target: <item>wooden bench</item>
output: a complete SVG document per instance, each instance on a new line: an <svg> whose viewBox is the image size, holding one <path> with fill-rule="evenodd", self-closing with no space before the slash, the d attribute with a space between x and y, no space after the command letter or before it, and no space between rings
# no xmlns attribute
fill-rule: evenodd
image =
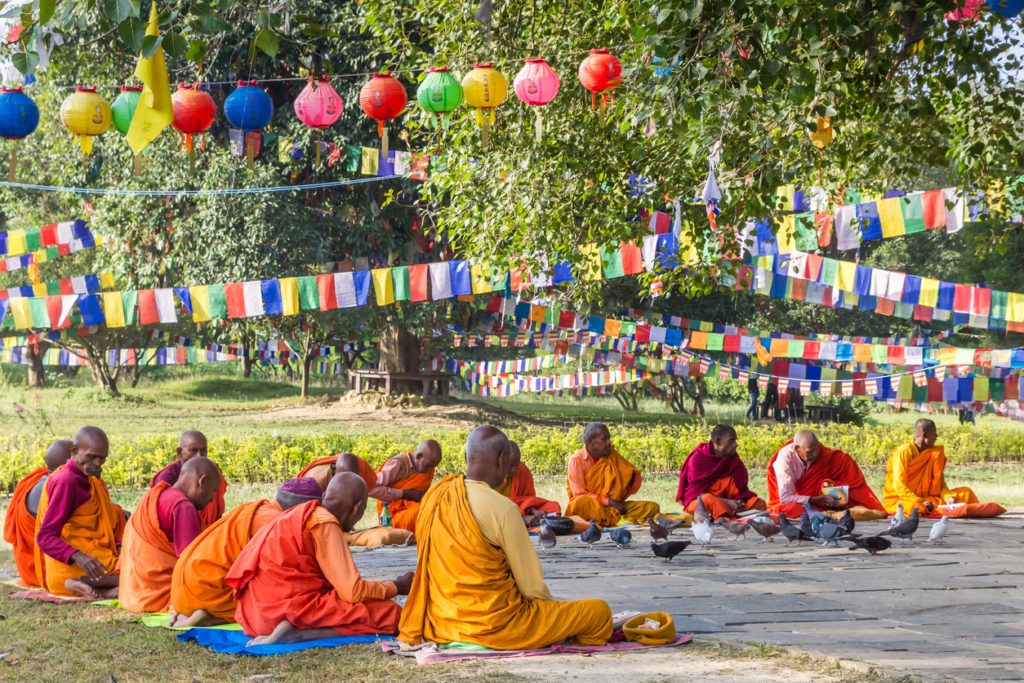
<svg viewBox="0 0 1024 683"><path fill-rule="evenodd" d="M804 409L806 416L807 422L839 422L839 409L833 406L821 405L805 405Z"/></svg>
<svg viewBox="0 0 1024 683"><path fill-rule="evenodd" d="M391 395L398 392L393 390L402 382L421 385L420 395L426 397L431 395L448 396L453 375L449 373L430 372L420 373L393 373L385 371L361 369L363 370L348 370L348 389L360 394L364 392L364 384L368 390L378 391L382 389L385 395Z"/></svg>

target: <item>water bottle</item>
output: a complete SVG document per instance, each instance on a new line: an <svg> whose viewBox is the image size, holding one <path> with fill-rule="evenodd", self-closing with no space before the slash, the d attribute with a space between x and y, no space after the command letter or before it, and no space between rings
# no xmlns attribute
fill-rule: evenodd
<svg viewBox="0 0 1024 683"><path fill-rule="evenodd" d="M390 528L392 525L392 519L387 502L384 502L383 509L379 521L381 526Z"/></svg>

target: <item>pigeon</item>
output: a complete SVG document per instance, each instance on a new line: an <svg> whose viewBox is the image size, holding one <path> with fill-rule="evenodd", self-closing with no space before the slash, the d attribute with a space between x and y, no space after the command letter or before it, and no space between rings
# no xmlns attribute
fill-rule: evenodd
<svg viewBox="0 0 1024 683"><path fill-rule="evenodd" d="M830 519L827 515L813 508L810 504L805 502L803 505L806 513L812 522L818 521L819 522L824 522Z"/></svg>
<svg viewBox="0 0 1024 683"><path fill-rule="evenodd" d="M931 528L929 534L929 541L933 543L944 544L943 538L948 530L948 516L942 516L940 520L934 523Z"/></svg>
<svg viewBox="0 0 1024 683"><path fill-rule="evenodd" d="M763 538L759 543L769 542L773 542L773 536L779 533L780 529L778 525L773 523L768 517L757 517L748 521L747 524L757 533Z"/></svg>
<svg viewBox="0 0 1024 683"><path fill-rule="evenodd" d="M878 535L887 535L903 539L901 544L905 544L908 540L914 543L913 538L914 533L917 531L919 523L919 512L916 507L912 509L911 516L899 524L883 532Z"/></svg>
<svg viewBox="0 0 1024 683"><path fill-rule="evenodd" d="M822 526L826 521L820 518L809 518L810 530L817 537Z"/></svg>
<svg viewBox="0 0 1024 683"><path fill-rule="evenodd" d="M747 524L737 521L729 520L724 517L719 517L717 523L722 526L733 535L733 541L737 540L742 536L744 540L747 540L745 534L747 532L748 528Z"/></svg>
<svg viewBox="0 0 1024 683"><path fill-rule="evenodd" d="M713 530L709 522L706 521L698 523L696 522L691 525L691 531L696 541L700 543L703 550L709 543L710 545L713 535Z"/></svg>
<svg viewBox="0 0 1024 683"><path fill-rule="evenodd" d="M784 546L788 546L795 541L799 544L804 540L809 540L803 533L799 527L791 524L784 513L780 513L780 532L789 540Z"/></svg>
<svg viewBox="0 0 1024 683"><path fill-rule="evenodd" d="M903 509L903 503L899 502L897 508L896 512L890 521L889 526L890 530L905 521L906 518Z"/></svg>
<svg viewBox="0 0 1024 683"><path fill-rule="evenodd" d="M592 549L594 543L595 543L601 539L601 531L593 520L591 522L590 527L576 537L581 541L588 544L588 550Z"/></svg>
<svg viewBox="0 0 1024 683"><path fill-rule="evenodd" d="M631 532L625 528L617 528L609 532L609 538L616 544L619 549L630 546L631 538Z"/></svg>
<svg viewBox="0 0 1024 683"><path fill-rule="evenodd" d="M711 519L703 503L702 497L697 497L697 506L693 514L693 519L694 523L710 523Z"/></svg>
<svg viewBox="0 0 1024 683"><path fill-rule="evenodd" d="M669 563L669 561L684 550L692 542L688 541L668 541L660 544L652 542L651 547L654 554L656 556L665 558L663 563Z"/></svg>
<svg viewBox="0 0 1024 683"><path fill-rule="evenodd" d="M670 533L675 529L681 527L686 523L685 520L679 519L671 519L659 515L656 519L656 522Z"/></svg>
<svg viewBox="0 0 1024 683"><path fill-rule="evenodd" d="M848 508L844 514L837 523L844 529L846 533L850 533L854 530L855 526L855 522Z"/></svg>
<svg viewBox="0 0 1024 683"><path fill-rule="evenodd" d="M818 533L818 537L823 541L821 546L826 546L830 543L834 543L838 546L838 540L847 535L845 528L838 523L829 521L822 524Z"/></svg>
<svg viewBox="0 0 1024 683"><path fill-rule="evenodd" d="M867 537L845 539L853 544L850 548L851 551L862 548L867 550L870 554L875 555L882 551L889 549L892 543L887 539L879 535Z"/></svg>
<svg viewBox="0 0 1024 683"><path fill-rule="evenodd" d="M801 515L800 522L800 530L804 536L804 540L812 540L818 536L813 527L813 523L806 512Z"/></svg>
<svg viewBox="0 0 1024 683"><path fill-rule="evenodd" d="M652 518L648 518L647 521L649 525L651 535L653 540L662 540L667 539L669 532L665 527L661 525Z"/></svg>
<svg viewBox="0 0 1024 683"><path fill-rule="evenodd" d="M556 535L548 526L546 518L542 518L540 524L539 543L546 557L550 555L550 549L554 548L556 544Z"/></svg>

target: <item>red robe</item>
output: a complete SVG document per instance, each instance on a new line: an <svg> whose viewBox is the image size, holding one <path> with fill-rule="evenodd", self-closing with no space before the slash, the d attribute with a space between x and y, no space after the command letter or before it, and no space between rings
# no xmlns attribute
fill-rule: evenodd
<svg viewBox="0 0 1024 683"><path fill-rule="evenodd" d="M47 467L40 467L20 481L14 491L8 506L4 526L4 540L11 544L18 573L23 583L30 586L37 586L42 583L36 573L35 554L35 540L36 518L29 513L26 505L28 493L48 472Z"/></svg>
<svg viewBox="0 0 1024 683"><path fill-rule="evenodd" d="M820 445L821 452L817 460L807 468L804 474L796 484L797 495L820 496L825 482L835 485L844 485L849 487L849 496L848 507L860 506L873 510L884 511L882 504L868 486L861 470L853 458L844 452ZM768 505L770 511L775 514L782 512L789 517L797 518L804 513L804 506L796 503L784 503L780 502L778 485L773 466L780 451L776 451L769 462L767 473L767 483L769 496ZM783 446L793 443L791 439Z"/></svg>

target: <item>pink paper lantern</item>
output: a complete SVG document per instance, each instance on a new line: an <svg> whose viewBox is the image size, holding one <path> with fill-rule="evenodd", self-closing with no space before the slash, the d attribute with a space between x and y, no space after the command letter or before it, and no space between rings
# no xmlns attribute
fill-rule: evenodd
<svg viewBox="0 0 1024 683"><path fill-rule="evenodd" d="M321 149L320 130L334 124L342 113L343 105L340 95L336 92L325 77L321 76L318 80L314 90L312 76L293 104L297 117L305 124L317 130L316 157L315 164L319 166Z"/></svg>
<svg viewBox="0 0 1024 683"><path fill-rule="evenodd" d="M514 92L519 99L530 106L541 107L552 101L558 94L560 87L560 79L558 75L545 61L541 56L536 58L526 58L524 67L520 70L513 82ZM543 130L540 111L538 108L536 123L536 140L540 142Z"/></svg>

